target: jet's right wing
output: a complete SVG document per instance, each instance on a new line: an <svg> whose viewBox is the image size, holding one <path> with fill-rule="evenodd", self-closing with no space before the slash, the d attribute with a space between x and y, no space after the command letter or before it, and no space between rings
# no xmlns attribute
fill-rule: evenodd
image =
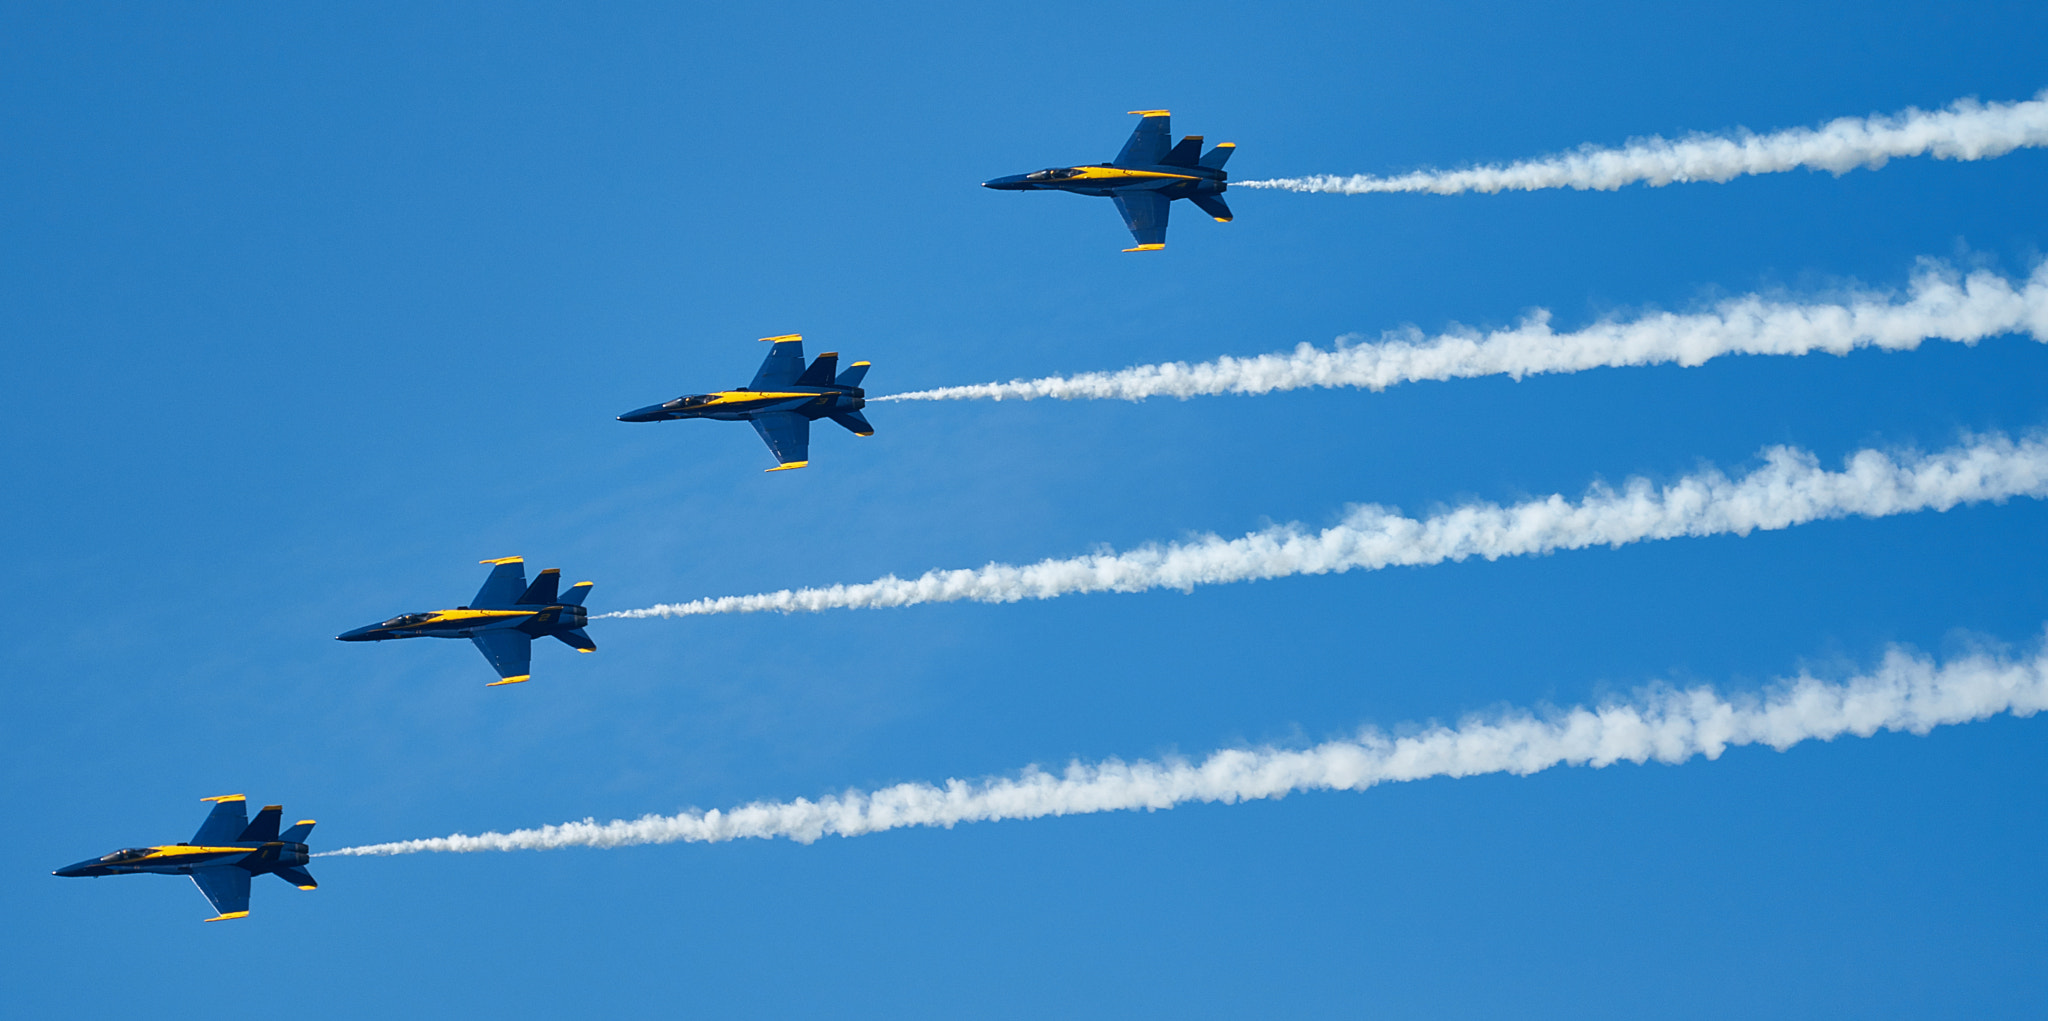
<svg viewBox="0 0 2048 1021"><path fill-rule="evenodd" d="M1144 190L1126 193L1120 191L1112 196L1130 231L1137 242L1137 246L1123 251L1149 251L1163 248L1172 199L1154 190Z"/></svg>
<svg viewBox="0 0 2048 1021"><path fill-rule="evenodd" d="M237 866L227 865L198 868L191 873L192 880L218 913L205 921L213 921L245 917L248 913L251 873Z"/></svg>
<svg viewBox="0 0 2048 1021"><path fill-rule="evenodd" d="M472 641L497 671L501 679L486 686L493 686L523 682L530 679L531 638L525 633L509 629L494 629L474 633Z"/></svg>
<svg viewBox="0 0 2048 1021"><path fill-rule="evenodd" d="M796 384L805 367L801 335L786 335L761 339L772 342L771 350L747 388L754 390L775 390Z"/></svg>
<svg viewBox="0 0 2048 1021"><path fill-rule="evenodd" d="M1113 162L1116 166L1158 166L1171 148L1170 118L1167 110L1129 111L1143 118Z"/></svg>
<svg viewBox="0 0 2048 1021"><path fill-rule="evenodd" d="M752 417L751 422L779 462L778 468L769 471L799 468L808 465L809 420L794 412L768 412Z"/></svg>
<svg viewBox="0 0 2048 1021"><path fill-rule="evenodd" d="M477 609L508 609L516 605L520 596L527 588L522 557L508 557L498 559L481 561L481 563L495 565L493 571L469 605Z"/></svg>

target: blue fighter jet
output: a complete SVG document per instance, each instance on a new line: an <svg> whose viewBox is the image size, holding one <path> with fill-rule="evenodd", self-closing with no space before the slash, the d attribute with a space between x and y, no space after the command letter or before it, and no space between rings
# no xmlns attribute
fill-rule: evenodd
<svg viewBox="0 0 2048 1021"><path fill-rule="evenodd" d="M772 471L802 468L808 465L809 426L814 420L829 418L860 437L872 436L874 430L859 410L866 404L860 384L871 365L866 361L852 363L843 373L837 370L837 352L823 353L806 368L800 334L761 338L773 346L748 387L727 391L684 396L656 405L647 406L617 417L622 422L650 422L694 418L750 421L779 463Z"/></svg>
<svg viewBox="0 0 2048 1021"><path fill-rule="evenodd" d="M265 806L253 821L247 818L245 797L239 794L201 799L216 805L189 843L125 848L53 872L60 877L94 877L147 873L189 876L217 913L206 922L247 917L252 877L272 873L302 890L314 890L318 884L304 868L310 856L306 841L316 821L302 820L280 834L281 805Z"/></svg>
<svg viewBox="0 0 2048 1021"><path fill-rule="evenodd" d="M335 636L341 641L358 642L420 637L469 638L497 670L500 679L487 687L529 681L532 640L552 636L582 653L595 652L595 643L583 629L588 619L583 603L594 583L583 581L558 595L560 569L544 569L530 585L526 583L522 557L480 561L495 567L470 605L444 610L405 614Z"/></svg>
<svg viewBox="0 0 2048 1021"><path fill-rule="evenodd" d="M1235 143L1222 143L1202 154L1203 136L1188 136L1173 145L1167 110L1130 111L1143 118L1114 161L1101 164L1053 168L983 182L985 188L1016 191L1053 190L1113 198L1137 244L1125 252L1162 250L1172 200L1185 198L1219 222L1229 222L1233 215L1220 195L1227 189L1224 165L1234 151Z"/></svg>

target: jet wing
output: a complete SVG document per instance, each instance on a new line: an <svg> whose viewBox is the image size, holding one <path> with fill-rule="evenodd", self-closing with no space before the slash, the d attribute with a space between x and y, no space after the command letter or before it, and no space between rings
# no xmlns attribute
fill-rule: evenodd
<svg viewBox="0 0 2048 1021"><path fill-rule="evenodd" d="M477 632L472 637L472 641L497 671L501 679L489 686L522 682L530 679L531 640L525 633L509 629L494 629Z"/></svg>
<svg viewBox="0 0 2048 1021"><path fill-rule="evenodd" d="M763 338L773 342L770 352L747 388L754 390L775 390L794 385L805 369L801 335L788 335L783 337Z"/></svg>
<svg viewBox="0 0 2048 1021"><path fill-rule="evenodd" d="M201 846L218 845L236 841L249 824L246 812L246 800L241 794L205 799L215 801L215 806L189 843Z"/></svg>
<svg viewBox="0 0 2048 1021"><path fill-rule="evenodd" d="M1153 250L1163 247L1172 200L1158 191L1146 190L1126 193L1120 192L1111 195L1137 243L1136 247L1125 251Z"/></svg>
<svg viewBox="0 0 2048 1021"><path fill-rule="evenodd" d="M1130 111L1143 117L1113 162L1117 166L1158 166L1171 148L1170 118L1167 110L1151 111Z"/></svg>
<svg viewBox="0 0 2048 1021"><path fill-rule="evenodd" d="M498 560L482 561L496 566L469 605L478 609L507 609L513 607L527 587L524 574L523 557L511 557Z"/></svg>
<svg viewBox="0 0 2048 1021"><path fill-rule="evenodd" d="M768 412L753 417L750 421L779 462L779 469L800 468L808 464L809 420L794 412Z"/></svg>
<svg viewBox="0 0 2048 1021"><path fill-rule="evenodd" d="M216 916L209 921L243 917L247 915L252 874L236 865L196 868L191 874L191 879L216 910Z"/></svg>

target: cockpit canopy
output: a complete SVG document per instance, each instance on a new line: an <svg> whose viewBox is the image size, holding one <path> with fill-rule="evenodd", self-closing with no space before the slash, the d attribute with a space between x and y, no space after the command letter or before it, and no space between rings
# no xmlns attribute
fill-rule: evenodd
<svg viewBox="0 0 2048 1021"><path fill-rule="evenodd" d="M1026 180L1033 181L1063 180L1079 176L1084 172L1080 169L1074 168L1052 168L1024 175Z"/></svg>
<svg viewBox="0 0 2048 1021"><path fill-rule="evenodd" d="M433 618L435 614L427 613L408 613L390 619L382 623L380 627L403 627L423 623Z"/></svg>
<svg viewBox="0 0 2048 1021"><path fill-rule="evenodd" d="M151 852L151 848L124 848L102 856L97 860L103 863L113 863L147 857Z"/></svg>
<svg viewBox="0 0 2048 1021"><path fill-rule="evenodd" d="M711 403L716 399L714 395L689 395L664 403L663 407L671 410L691 408Z"/></svg>

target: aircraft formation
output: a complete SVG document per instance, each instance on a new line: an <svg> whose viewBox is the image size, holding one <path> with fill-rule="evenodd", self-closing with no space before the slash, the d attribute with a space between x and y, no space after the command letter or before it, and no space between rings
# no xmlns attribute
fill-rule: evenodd
<svg viewBox="0 0 2048 1021"><path fill-rule="evenodd" d="M550 636L582 653L595 652L584 603L595 583L583 580L561 591L559 569L547 568L528 583L522 556L482 560L493 569L469 603L448 609L408 612L334 636L351 644L426 637L470 640L497 675L487 686L514 685L532 680L532 643ZM808 466L811 424L825 418L864 438L875 432L863 413L868 360L839 369L837 352L827 352L806 363L800 334L767 337L769 352L747 387L687 395L615 416L620 422L645 423L698 418L751 423L776 460L775 472ZM306 819L281 832L281 805L266 806L251 821L243 794L204 798L216 806L189 842L124 848L53 871L56 876L74 878L140 874L187 875L215 909L209 922L247 917L252 878L270 873L305 891L318 886L305 868L312 854L306 842L316 822ZM984 182L985 188L1016 191L1049 190L1113 198L1137 244L1126 251L1162 250L1171 201L1185 198L1221 223L1233 218L1220 196L1227 187L1223 166L1235 149L1225 142L1203 153L1201 135L1172 142L1168 110L1147 110L1116 158L1108 163L1053 168Z"/></svg>

